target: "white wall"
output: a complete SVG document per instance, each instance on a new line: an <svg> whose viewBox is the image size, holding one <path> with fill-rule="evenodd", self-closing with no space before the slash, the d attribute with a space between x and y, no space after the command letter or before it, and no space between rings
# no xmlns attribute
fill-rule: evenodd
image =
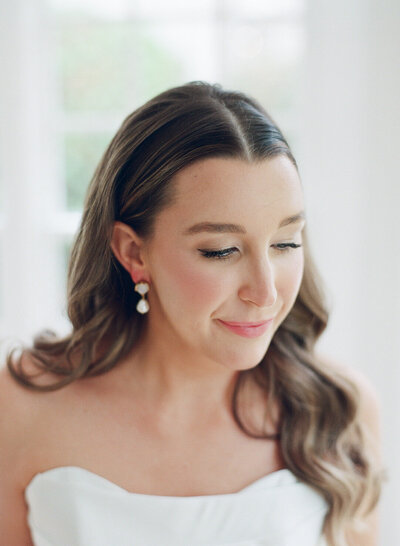
<svg viewBox="0 0 400 546"><path fill-rule="evenodd" d="M343 361L364 371L374 384L381 398L384 455L390 479L385 488L381 511L382 545L400 544L400 525L398 516L400 475L399 407L398 396L400 389L400 274L399 183L400 165L400 2L387 0L310 0L307 18L308 42L304 75L300 134L303 134L299 159L309 212L311 244L318 264L328 286L332 309L331 323L319 347Z"/></svg>
<svg viewBox="0 0 400 546"><path fill-rule="evenodd" d="M42 0L33 2L22 0L15 0L2 7L0 21L0 73L2 82L0 92L0 133L1 175L3 186L2 220L1 273L3 287L9 287L2 290L3 316L7 320L0 323L0 341L8 340L8 335L26 341L46 325L48 316L55 316L59 311L60 306L57 286L54 280L57 276L57 265L55 239L48 236L46 225L50 220L49 213L56 208L60 188L54 182L57 178L57 157L55 104L54 79L49 72L51 50L48 46L44 4ZM1 357L7 346L2 345Z"/></svg>

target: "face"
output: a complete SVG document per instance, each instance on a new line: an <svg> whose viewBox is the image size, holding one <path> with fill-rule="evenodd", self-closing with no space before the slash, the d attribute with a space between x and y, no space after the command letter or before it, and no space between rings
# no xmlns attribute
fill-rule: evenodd
<svg viewBox="0 0 400 546"><path fill-rule="evenodd" d="M289 224L287 219L296 215L304 210L302 188L296 169L285 155L251 164L238 159L212 158L201 160L181 170L174 178L177 198L174 204L160 212L155 222L155 232L146 249L148 269L151 286L148 296L150 307L148 327L153 339L168 340L168 346L188 352L193 358L197 356L209 359L233 370L247 369L256 366L265 355L274 333L292 308L300 287L304 265L302 238L303 219ZM257 323L273 319L264 329L250 326L233 328L225 323ZM210 224L230 224L218 228Z"/></svg>

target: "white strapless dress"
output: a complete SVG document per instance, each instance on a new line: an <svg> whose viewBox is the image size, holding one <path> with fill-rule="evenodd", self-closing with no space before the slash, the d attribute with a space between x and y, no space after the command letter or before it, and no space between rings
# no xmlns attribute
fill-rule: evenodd
<svg viewBox="0 0 400 546"><path fill-rule="evenodd" d="M321 495L299 479L288 469L282 469L264 476L238 492L231 494L224 494L182 497L148 495L129 492L97 474L76 466L65 466L51 469L35 475L24 491L28 509L28 521L34 546L327 546L321 532L328 505Z"/></svg>

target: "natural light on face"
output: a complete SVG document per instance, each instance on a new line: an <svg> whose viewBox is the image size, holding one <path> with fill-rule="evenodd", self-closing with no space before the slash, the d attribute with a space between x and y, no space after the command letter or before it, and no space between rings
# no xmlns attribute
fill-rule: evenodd
<svg viewBox="0 0 400 546"><path fill-rule="evenodd" d="M214 158L201 160L181 170L175 177L177 200L172 206L162 211L157 218L154 237L149 248L148 256L153 289L149 294L150 307L149 326L157 340L165 336L177 346L190 350L193 356L206 357L232 369L246 369L257 365L264 355L276 330L292 308L300 287L304 265L302 238L304 207L302 188L296 169L285 155L251 164L238 159ZM260 322L272 318L273 322L260 335L238 333L220 322ZM288 223L287 219L299 215L298 221ZM231 224L220 227L202 224Z"/></svg>

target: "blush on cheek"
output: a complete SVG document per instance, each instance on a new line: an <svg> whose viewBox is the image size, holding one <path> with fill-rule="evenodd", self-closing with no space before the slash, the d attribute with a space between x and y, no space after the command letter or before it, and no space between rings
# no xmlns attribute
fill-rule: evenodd
<svg viewBox="0 0 400 546"><path fill-rule="evenodd" d="M213 304L218 305L222 295L223 284L221 275L217 276L215 271L207 271L203 268L200 268L193 264L182 263L180 268L176 272L176 289L180 296L191 302L191 305L197 308L213 307Z"/></svg>
<svg viewBox="0 0 400 546"><path fill-rule="evenodd" d="M172 255L164 256L159 254L158 258L160 261L159 268L162 273L160 279L157 280L161 299L169 306L177 307L183 310L190 307L191 311L195 311L200 312L203 308L211 311L218 306L222 296L224 287L224 278L216 269L209 266L200 264L192 257L178 252Z"/></svg>

